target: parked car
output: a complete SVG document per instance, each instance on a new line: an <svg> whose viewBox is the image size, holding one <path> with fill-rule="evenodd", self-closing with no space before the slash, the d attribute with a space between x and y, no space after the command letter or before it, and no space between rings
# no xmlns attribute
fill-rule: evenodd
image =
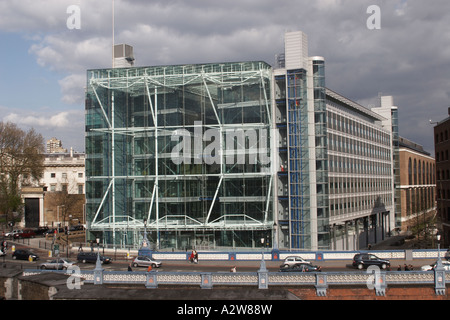
<svg viewBox="0 0 450 320"><path fill-rule="evenodd" d="M97 253L93 252L80 252L77 256L77 261L85 263L89 262L92 263L96 263L97 259ZM104 256L100 255L100 260L102 264L107 264L112 262L112 259L109 257Z"/></svg>
<svg viewBox="0 0 450 320"><path fill-rule="evenodd" d="M69 229L70 232L75 231L81 231L85 230L84 226L80 224L78 225L70 226Z"/></svg>
<svg viewBox="0 0 450 320"><path fill-rule="evenodd" d="M299 256L289 256L287 257L286 257L281 267L286 266L291 266L302 263L309 264L311 264L311 262L306 260Z"/></svg>
<svg viewBox="0 0 450 320"><path fill-rule="evenodd" d="M16 249L12 255L12 258L15 259L24 260L28 260L32 259L34 261L39 260L39 256L36 254L30 251L31 250L18 249L17 251Z"/></svg>
<svg viewBox="0 0 450 320"><path fill-rule="evenodd" d="M31 229L22 229L24 230L19 230L19 232L15 233L14 236L15 239L22 238L34 238L36 236L35 232Z"/></svg>
<svg viewBox="0 0 450 320"><path fill-rule="evenodd" d="M38 235L44 235L47 231L48 233L49 228L47 227L38 227L34 229L35 234Z"/></svg>
<svg viewBox="0 0 450 320"><path fill-rule="evenodd" d="M300 263L289 266L290 265L283 265L280 267L280 271L283 272L319 272L321 271L321 267L312 265L313 264L305 263Z"/></svg>
<svg viewBox="0 0 450 320"><path fill-rule="evenodd" d="M64 228L52 228L50 229L49 229L43 233L44 236L56 234L54 233L64 233Z"/></svg>
<svg viewBox="0 0 450 320"><path fill-rule="evenodd" d="M23 230L17 229L13 230L9 232L6 232L5 235L5 237L13 238L15 234L20 232Z"/></svg>
<svg viewBox="0 0 450 320"><path fill-rule="evenodd" d="M437 264L437 261L430 265L425 265L421 267L421 270L424 271L430 271L435 269ZM446 271L450 271L450 261L442 261L442 264L444 268Z"/></svg>
<svg viewBox="0 0 450 320"><path fill-rule="evenodd" d="M132 265L135 267L145 266L146 267L150 266L153 268L157 268L161 267L162 263L159 261L152 260L150 257L146 256L137 256L133 261Z"/></svg>
<svg viewBox="0 0 450 320"><path fill-rule="evenodd" d="M40 265L40 269L49 269L60 270L64 270L71 266L75 264L75 262L70 261L66 259L57 259L49 261L48 261Z"/></svg>
<svg viewBox="0 0 450 320"><path fill-rule="evenodd" d="M373 254L370 254L365 253L361 254L357 254L353 257L353 261L352 263L353 267L358 267L356 268L361 269L366 268L373 265L376 266L380 267L381 269L385 269L389 267L390 267L390 261L385 259L382 259Z"/></svg>

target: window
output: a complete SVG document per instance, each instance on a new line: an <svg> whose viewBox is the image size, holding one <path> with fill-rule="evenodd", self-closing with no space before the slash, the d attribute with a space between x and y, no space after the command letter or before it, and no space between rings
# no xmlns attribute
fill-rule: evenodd
<svg viewBox="0 0 450 320"><path fill-rule="evenodd" d="M56 173L51 173L50 176L51 174L51 178L55 178L56 177Z"/></svg>

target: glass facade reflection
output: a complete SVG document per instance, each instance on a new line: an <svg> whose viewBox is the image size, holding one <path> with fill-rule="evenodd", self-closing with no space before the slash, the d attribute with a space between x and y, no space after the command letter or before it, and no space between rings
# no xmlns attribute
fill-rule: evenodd
<svg viewBox="0 0 450 320"><path fill-rule="evenodd" d="M213 64L89 70L87 74L86 115L86 195L87 199L86 212L91 237L101 237L105 243L126 245L138 242L145 223L152 241L159 248L261 247L261 237L271 244L273 224L273 180L270 155L271 117L271 67L263 62Z"/></svg>

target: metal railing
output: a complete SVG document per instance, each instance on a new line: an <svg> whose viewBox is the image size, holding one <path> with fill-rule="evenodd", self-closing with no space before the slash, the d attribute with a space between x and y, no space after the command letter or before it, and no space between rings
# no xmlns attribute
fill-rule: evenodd
<svg viewBox="0 0 450 320"><path fill-rule="evenodd" d="M81 270L77 267L59 271L27 269L23 272L23 276L28 276L51 272L69 275L68 282L77 279L82 282L96 285L103 284L129 284L142 285L150 289L157 288L161 285L184 286L198 286L204 289L211 289L215 286L254 286L260 289L266 289L270 286L296 286L315 287L317 296L326 296L329 286L364 286L371 290L375 290L377 296L384 296L389 285L401 286L420 285L434 285L436 295L446 295L446 284L450 279L450 273L446 273L443 269L430 271L382 271L377 268L370 268L364 271L346 272L269 272L262 261L260 269L256 272L166 272L152 271L148 272L140 271L106 271L97 264L94 270Z"/></svg>

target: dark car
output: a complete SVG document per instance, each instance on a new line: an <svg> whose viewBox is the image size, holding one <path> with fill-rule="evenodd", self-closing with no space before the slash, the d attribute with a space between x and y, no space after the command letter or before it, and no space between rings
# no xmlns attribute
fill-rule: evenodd
<svg viewBox="0 0 450 320"><path fill-rule="evenodd" d="M29 260L31 259L33 261L39 260L39 256L35 254L29 250L18 249L17 251L16 249L12 255L13 260L14 259L25 260Z"/></svg>
<svg viewBox="0 0 450 320"><path fill-rule="evenodd" d="M97 259L97 253L93 252L80 252L77 256L77 261L85 263L91 262L89 263L96 263ZM103 265L103 263L107 264L112 262L112 259L108 257L100 255L100 260Z"/></svg>
<svg viewBox="0 0 450 320"><path fill-rule="evenodd" d="M34 238L36 236L35 232L31 229L24 229L14 234L14 238Z"/></svg>
<svg viewBox="0 0 450 320"><path fill-rule="evenodd" d="M382 269L386 269L391 266L389 260L383 259L380 258L373 254L370 254L364 253L362 254L356 254L353 259L352 265L357 268L360 269L366 268L370 266L377 266L381 268Z"/></svg>
<svg viewBox="0 0 450 320"><path fill-rule="evenodd" d="M317 266L307 263L299 263L290 266L286 265L283 265L280 267L280 271L283 272L319 272L321 271L321 267Z"/></svg>
<svg viewBox="0 0 450 320"><path fill-rule="evenodd" d="M48 233L49 228L47 227L38 227L33 230L34 231L36 235L44 235L47 231Z"/></svg>
<svg viewBox="0 0 450 320"><path fill-rule="evenodd" d="M64 228L52 228L50 229L49 229L42 234L45 236L50 236L55 234L56 233L64 233Z"/></svg>

